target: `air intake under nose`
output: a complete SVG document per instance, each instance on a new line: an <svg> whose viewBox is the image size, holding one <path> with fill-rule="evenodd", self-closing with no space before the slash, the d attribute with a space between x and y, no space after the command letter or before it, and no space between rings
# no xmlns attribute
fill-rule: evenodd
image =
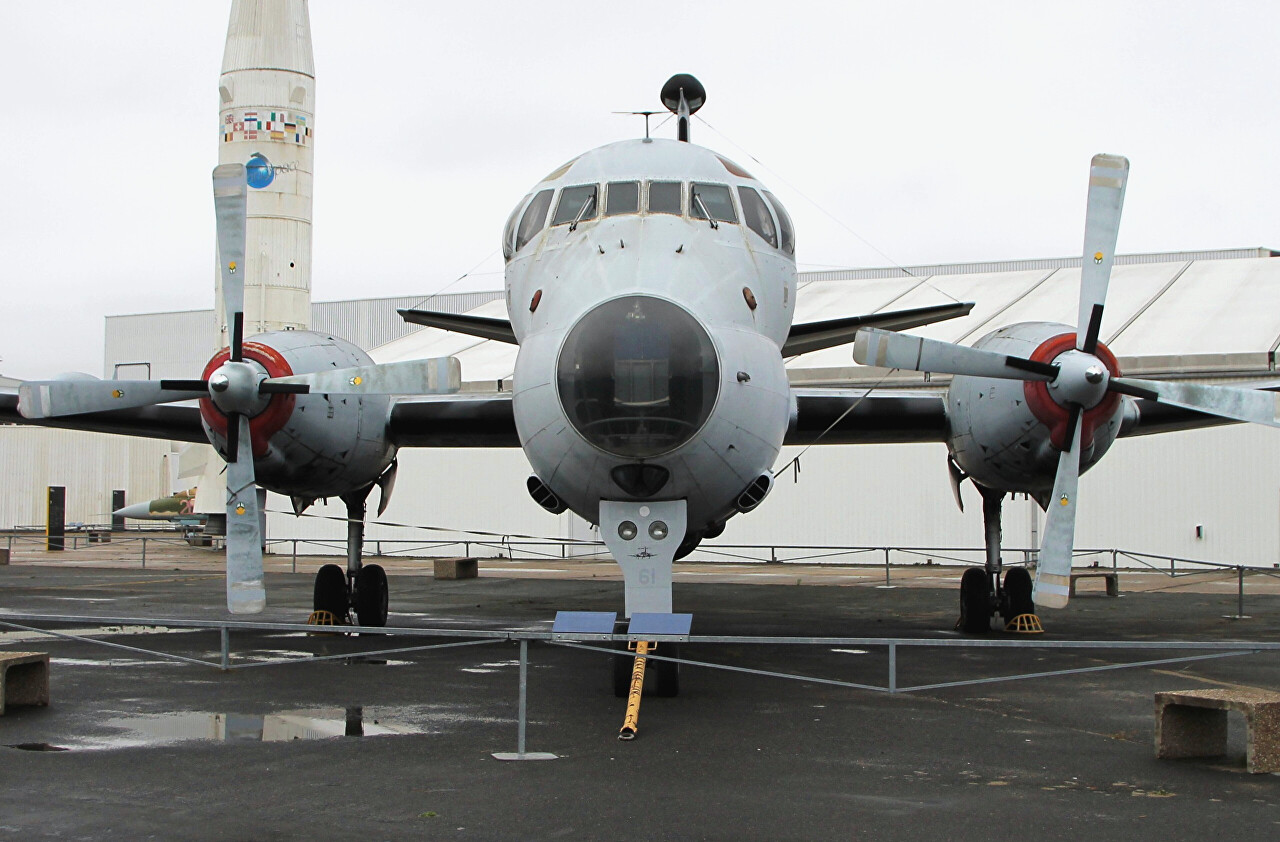
<svg viewBox="0 0 1280 842"><path fill-rule="evenodd" d="M706 330L689 312L668 301L647 296L628 296L607 301L585 314L569 332L558 361L557 381L561 403L570 423L589 442L607 453L630 458L652 457L672 451L690 440L705 424L715 403L719 384L719 365L714 346Z"/></svg>

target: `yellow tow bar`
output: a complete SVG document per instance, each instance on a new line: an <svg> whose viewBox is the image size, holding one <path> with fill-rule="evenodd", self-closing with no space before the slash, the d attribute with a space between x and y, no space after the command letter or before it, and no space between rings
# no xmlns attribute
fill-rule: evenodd
<svg viewBox="0 0 1280 842"><path fill-rule="evenodd" d="M643 688L648 653L652 650L656 649L656 645L646 641L637 641L633 649L636 653L626 711L623 725L618 736L619 740L629 741L635 738L638 727L638 718Z"/></svg>

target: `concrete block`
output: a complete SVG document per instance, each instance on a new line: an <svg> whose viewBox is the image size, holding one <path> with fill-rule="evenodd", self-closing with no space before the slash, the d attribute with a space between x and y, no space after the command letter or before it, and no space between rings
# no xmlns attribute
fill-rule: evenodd
<svg viewBox="0 0 1280 842"><path fill-rule="evenodd" d="M20 652L2 652L0 656L0 715L4 714L7 705L30 705L47 706L49 702L49 657L47 653Z"/></svg>
<svg viewBox="0 0 1280 842"><path fill-rule="evenodd" d="M463 579L476 578L478 574L478 560L474 558L452 558L448 559L438 559L434 561L434 579Z"/></svg>
<svg viewBox="0 0 1280 842"><path fill-rule="evenodd" d="M1224 755L1227 749L1228 711L1235 710L1243 713L1246 726L1246 762L1249 773L1280 773L1280 693L1261 690L1228 688L1163 692L1155 694L1156 731L1155 746L1157 758L1207 757Z"/></svg>

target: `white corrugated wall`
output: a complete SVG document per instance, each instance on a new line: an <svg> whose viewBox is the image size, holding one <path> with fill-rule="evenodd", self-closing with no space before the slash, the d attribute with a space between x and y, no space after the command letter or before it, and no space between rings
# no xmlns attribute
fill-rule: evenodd
<svg viewBox="0 0 1280 842"><path fill-rule="evenodd" d="M4 477L4 491L0 498L0 529L46 524L47 487L60 485L66 488L66 520L70 522L109 523L113 489L124 489L128 502L141 502L166 495L170 491L165 457L170 447L169 442L36 427L0 426L0 476Z"/></svg>

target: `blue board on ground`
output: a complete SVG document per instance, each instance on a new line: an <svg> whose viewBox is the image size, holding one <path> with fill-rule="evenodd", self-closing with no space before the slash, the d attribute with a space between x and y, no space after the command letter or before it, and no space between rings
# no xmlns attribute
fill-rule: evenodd
<svg viewBox="0 0 1280 842"><path fill-rule="evenodd" d="M632 616L627 632L630 639L639 640L686 639L690 632L693 614L651 613L637 613Z"/></svg>
<svg viewBox="0 0 1280 842"><path fill-rule="evenodd" d="M552 629L554 639L594 639L607 638L614 633L617 617L616 612L600 612L558 611Z"/></svg>

